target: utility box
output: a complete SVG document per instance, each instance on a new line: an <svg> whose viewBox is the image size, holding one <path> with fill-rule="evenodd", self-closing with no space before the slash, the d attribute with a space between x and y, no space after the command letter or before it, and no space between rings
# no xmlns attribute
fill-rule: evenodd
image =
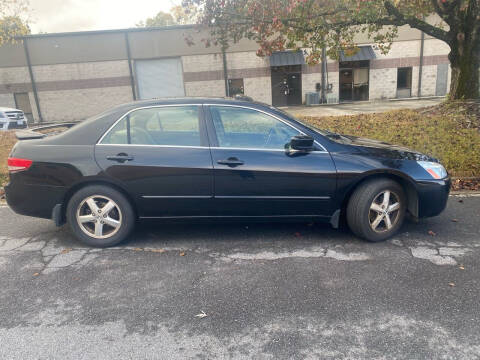
<svg viewBox="0 0 480 360"><path fill-rule="evenodd" d="M305 98L306 96L305 102L306 106L310 106L319 104L320 102L320 97L319 93L315 92L308 92L310 93L306 93Z"/></svg>

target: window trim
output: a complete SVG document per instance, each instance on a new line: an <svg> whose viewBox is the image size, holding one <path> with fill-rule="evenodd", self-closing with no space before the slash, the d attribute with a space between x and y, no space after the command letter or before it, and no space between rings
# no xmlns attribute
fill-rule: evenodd
<svg viewBox="0 0 480 360"><path fill-rule="evenodd" d="M211 123L210 106L218 106L242 108L260 112L277 120L296 130L301 134L308 135L303 131L276 115L260 109L249 106L232 104L217 104L211 103L195 104L188 103L184 104L171 104L153 105L135 108L130 110L124 114L107 129L100 138L95 145L106 146L130 146L176 148L209 149L249 150L254 151L285 151L284 149L270 148L235 148L211 146L211 140L209 139L207 122ZM155 108L172 107L183 107L186 106L196 106L200 108L199 115L201 140L205 139L209 146L164 145L132 144L101 144L103 140L116 124L131 113L138 110ZM311 152L316 154L323 153L329 153L324 146L315 139L314 143L319 146L321 150ZM207 117L204 111L204 107L208 107L208 115Z"/></svg>
<svg viewBox="0 0 480 360"><path fill-rule="evenodd" d="M275 115L263 110L247 106L242 105L228 104L216 104L206 103L205 106L208 106L209 117L208 121L209 121L213 128L215 137L217 136L213 122L211 117L210 106L227 107L231 107L242 108L251 110L259 112L271 117L283 123L299 132L300 134L309 136L305 132L299 129L285 120ZM220 149L243 150L268 151L283 151L284 153L285 149L271 148L245 148L227 147L223 147L219 146L218 139L217 137L217 146L210 146L211 149ZM314 140L314 143L319 146L322 150L313 151L313 153L328 153L325 147L316 140Z"/></svg>
<svg viewBox="0 0 480 360"><path fill-rule="evenodd" d="M204 104L164 104L162 105L156 105L140 107L130 110L124 114L109 127L103 134L100 138L95 145L108 146L139 146L162 147L187 148L208 148L208 146L192 146L176 145L138 144L106 144L102 143L103 140L114 127L121 121L126 117L129 124L129 116L132 112L145 109L149 109L169 107L180 107L197 106L199 109L198 115L200 139L201 143L204 142L204 136L205 129L203 128L204 120L204 116L202 108ZM127 125L127 130L129 127Z"/></svg>

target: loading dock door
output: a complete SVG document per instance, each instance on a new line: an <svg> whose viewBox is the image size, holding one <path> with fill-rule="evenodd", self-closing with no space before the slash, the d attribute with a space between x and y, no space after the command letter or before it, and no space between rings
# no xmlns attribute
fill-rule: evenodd
<svg viewBox="0 0 480 360"><path fill-rule="evenodd" d="M140 99L147 99L167 97L181 97L185 96L183 78L183 72L180 58L169 58L167 59L141 60L135 61L135 68L138 90Z"/></svg>

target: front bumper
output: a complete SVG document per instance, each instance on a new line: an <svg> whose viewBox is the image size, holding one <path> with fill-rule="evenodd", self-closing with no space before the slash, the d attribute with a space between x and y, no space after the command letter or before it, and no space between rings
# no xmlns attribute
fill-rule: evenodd
<svg viewBox="0 0 480 360"><path fill-rule="evenodd" d="M3 130L20 129L24 129L28 128L27 120L25 119L26 120L22 120L22 124L20 125L19 126L18 121L0 121L0 129Z"/></svg>
<svg viewBox="0 0 480 360"><path fill-rule="evenodd" d="M447 204L451 186L451 179L449 177L439 180L417 180L416 185L418 197L418 214L419 218L431 217L439 215L446 207Z"/></svg>

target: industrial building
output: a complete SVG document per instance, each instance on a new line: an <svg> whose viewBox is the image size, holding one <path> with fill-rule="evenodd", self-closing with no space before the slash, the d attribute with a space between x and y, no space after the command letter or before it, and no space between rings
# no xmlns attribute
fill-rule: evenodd
<svg viewBox="0 0 480 360"><path fill-rule="evenodd" d="M294 106L304 104L307 94L321 91L322 77L326 95L326 101L330 103L428 96L444 96L449 86L450 72L448 57L449 45L408 27L399 28L399 35L388 54L384 56L368 38L358 37L359 51L351 57L340 54L340 61L329 59L325 65L306 65L303 52L277 52L268 57L257 57L257 43L245 39L227 49L224 54L218 47L205 47L201 40L206 35L192 26L172 26L160 28L137 28L133 29L28 35L15 44L0 47L0 106L21 108L31 121L40 122L82 120L118 104L140 99L165 97L200 96L223 97L229 95L244 94L256 100L277 106ZM186 37L194 38L194 45L187 45Z"/></svg>

